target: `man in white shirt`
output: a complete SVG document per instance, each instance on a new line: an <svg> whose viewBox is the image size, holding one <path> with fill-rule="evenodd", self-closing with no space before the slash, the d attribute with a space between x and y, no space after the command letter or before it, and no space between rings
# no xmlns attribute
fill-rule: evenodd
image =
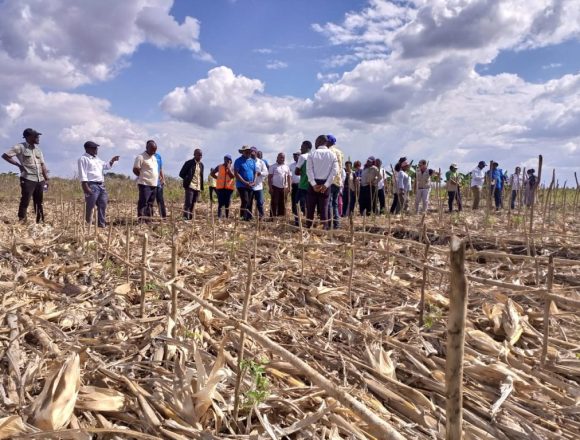
<svg viewBox="0 0 580 440"><path fill-rule="evenodd" d="M330 193L330 187L334 178L339 172L337 159L335 154L327 148L327 137L324 135L319 135L315 142L315 150L309 154L306 164L306 168L309 185L306 204L307 218L306 227L310 228L313 225L314 213L317 208L320 214L324 229L328 230L330 227L328 220L328 209Z"/></svg>
<svg viewBox="0 0 580 440"><path fill-rule="evenodd" d="M253 211L253 203L255 200L259 218L263 218L264 214L263 204L264 206L263 182L268 176L268 168L264 160L259 157L263 155L255 147L251 147L251 156L255 163L256 176L255 179L255 184L252 188L252 199L250 205L251 211Z"/></svg>
<svg viewBox="0 0 580 440"><path fill-rule="evenodd" d="M408 203L409 193L411 190L411 178L407 172L410 166L410 164L405 160L401 165L401 169L397 175L398 200L399 206L399 211L407 211L408 207Z"/></svg>
<svg viewBox="0 0 580 440"><path fill-rule="evenodd" d="M155 155L157 148L156 142L152 140L147 140L145 151L136 157L133 168L133 172L137 177L137 181L139 193L138 204L137 208L139 221L142 221L153 217L153 208L156 198L157 190L157 186L159 178L159 167L157 159Z"/></svg>
<svg viewBox="0 0 580 440"><path fill-rule="evenodd" d="M521 169L519 166L515 168L515 173L510 176L511 195L511 199L510 206L513 211L515 208L515 203L519 193L522 188L523 184L521 173Z"/></svg>
<svg viewBox="0 0 580 440"><path fill-rule="evenodd" d="M296 168L301 152L293 152L293 158L294 162L289 165L289 168L291 176L291 206L292 212L294 216L295 222L296 223L298 219L297 207L298 199L298 185L300 181L300 176L296 174Z"/></svg>
<svg viewBox="0 0 580 440"><path fill-rule="evenodd" d="M271 217L285 216L286 208L285 202L291 186L291 175L289 167L285 163L285 154L279 152L276 163L270 166L268 179L269 191L271 198Z"/></svg>
<svg viewBox="0 0 580 440"><path fill-rule="evenodd" d="M431 177L434 170L428 169L428 165L426 159L421 159L418 164L415 177L416 179L417 190L415 196L415 213L419 215L419 205L422 204L422 213L428 213L429 207L429 197L431 186Z"/></svg>
<svg viewBox="0 0 580 440"><path fill-rule="evenodd" d="M92 141L88 141L84 143L85 153L78 160L78 173L79 177L85 197L85 219L89 226L92 222L93 209L97 206L98 216L98 226L102 228L106 227L106 210L108 199L108 195L104 183L104 171L110 170L114 163L119 160L119 156L114 156L109 162L105 162L97 157L98 149L99 145Z"/></svg>
<svg viewBox="0 0 580 440"><path fill-rule="evenodd" d="M329 208L330 210L328 218L331 219L331 227L335 229L339 228L339 221L340 217L339 206L339 197L343 183L343 182L340 170L342 170L344 161L344 156L341 150L336 145L337 139L331 134L327 134L327 148L334 153L337 159L337 164L339 171L335 176L331 185L330 192L330 197Z"/></svg>
<svg viewBox="0 0 580 440"><path fill-rule="evenodd" d="M485 177L485 173L483 170L486 166L486 161L479 161L478 166L471 171L471 188L473 196L473 201L472 210L478 210L481 196L481 191L484 183Z"/></svg>
<svg viewBox="0 0 580 440"><path fill-rule="evenodd" d="M375 161L375 165L379 171L380 178L377 184L377 192L378 202L379 206L377 208L375 200L373 203L373 207L378 214L384 214L386 201L385 198L386 197L385 192L385 183L387 176L386 171L382 165L382 161L376 157Z"/></svg>

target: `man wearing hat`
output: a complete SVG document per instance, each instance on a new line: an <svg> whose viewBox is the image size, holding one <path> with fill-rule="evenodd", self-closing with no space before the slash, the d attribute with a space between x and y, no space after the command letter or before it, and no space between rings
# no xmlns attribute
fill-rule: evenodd
<svg viewBox="0 0 580 440"><path fill-rule="evenodd" d="M472 170L470 174L471 178L471 188L473 196L473 202L472 209L476 211L479 207L481 192L484 183L485 177L485 173L483 170L486 166L486 161L479 161L477 167Z"/></svg>
<svg viewBox="0 0 580 440"><path fill-rule="evenodd" d="M489 172L490 186L490 190L494 198L496 211L499 211L503 206L503 187L505 182L507 178L504 174L503 170L499 168L499 163L492 161Z"/></svg>
<svg viewBox="0 0 580 440"><path fill-rule="evenodd" d="M204 165L201 161L203 154L201 148L196 148L194 151L194 158L185 162L180 171L179 175L183 180L183 187L185 191L185 199L184 201L183 216L185 220L192 220L195 205L199 199L199 195L204 189Z"/></svg>
<svg viewBox="0 0 580 440"><path fill-rule="evenodd" d="M253 189L255 185L256 169L256 163L251 157L252 148L245 145L240 149L238 150L241 155L234 163L234 172L236 179L236 186L240 199L240 215L244 220L249 221L252 217L251 209Z"/></svg>
<svg viewBox="0 0 580 440"><path fill-rule="evenodd" d="M337 163L339 171L335 176L331 185L330 192L330 199L329 208L330 210L328 218L332 220L331 227L336 230L339 226L339 222L340 216L338 204L339 204L339 196L341 192L341 188L343 183L341 173L344 163L344 156L342 152L336 145L337 139L331 134L327 134L327 143L326 145L330 151L334 153L337 159Z"/></svg>
<svg viewBox="0 0 580 440"><path fill-rule="evenodd" d="M18 213L18 217L20 221L26 221L27 211L31 197L33 200L33 204L36 214L36 221L39 223L44 220L43 209L43 191L48 188L49 179L42 152L38 146L40 133L31 128L26 128L23 133L25 141L15 145L2 155L2 158L11 164L17 166L20 171L20 176L21 196Z"/></svg>
<svg viewBox="0 0 580 440"><path fill-rule="evenodd" d="M448 202L449 212L453 212L453 203L455 199L457 201L458 211L462 210L461 196L460 191L460 177L458 172L458 168L457 164L453 163L450 166L450 170L446 172L446 181L448 196Z"/></svg>
<svg viewBox="0 0 580 440"><path fill-rule="evenodd" d="M98 226L102 228L106 227L106 210L108 199L108 195L104 185L104 171L111 169L114 163L119 160L119 156L114 156L109 162L105 162L96 156L97 154L99 145L92 141L88 141L84 143L85 154L78 159L78 174L85 197L85 220L90 225L92 221L93 210L97 205L98 215Z"/></svg>

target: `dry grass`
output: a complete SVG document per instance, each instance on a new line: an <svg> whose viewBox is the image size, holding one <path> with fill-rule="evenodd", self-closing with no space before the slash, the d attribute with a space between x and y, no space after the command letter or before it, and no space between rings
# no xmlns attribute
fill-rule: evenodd
<svg viewBox="0 0 580 440"><path fill-rule="evenodd" d="M443 438L445 434L445 370L448 305L448 243L451 232L466 238L469 288L464 368L464 434L466 438L576 438L579 431L580 319L573 305L552 304L546 367L540 366L549 254L555 256L554 295L579 301L580 231L572 205L566 213L557 209L543 226L541 211L532 236L509 214L485 216L485 212L447 215L430 214L423 225L420 217L366 219L354 219L354 245L348 227L331 235L316 231L304 232L304 253L299 230L283 222L256 224L231 221L214 225L205 205L201 205L195 221L130 226L129 284L126 269L126 216L134 209L129 201L111 203L112 230L83 231L79 206L56 197L46 208L49 225L15 225L5 210L1 218L0 286L2 290L1 323L0 438L237 438L348 439L385 438L341 398L346 393L391 427L390 438ZM334 397L278 347L285 349L333 383L339 393ZM140 315L142 238L146 232L149 238L144 316ZM247 328L240 373L239 412L233 417L241 328ZM182 290L178 295L176 321L171 318L171 282L216 307L210 310ZM418 324L426 240L431 243L427 257L424 326ZM178 244L178 276L172 278L171 253L173 242ZM241 323L244 295L250 289L247 327ZM267 337L275 346L267 346L262 338ZM105 256L107 247L117 256Z"/></svg>

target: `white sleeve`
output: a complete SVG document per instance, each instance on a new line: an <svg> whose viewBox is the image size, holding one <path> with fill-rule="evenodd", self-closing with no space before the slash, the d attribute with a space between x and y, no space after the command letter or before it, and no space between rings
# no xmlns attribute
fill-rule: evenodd
<svg viewBox="0 0 580 440"><path fill-rule="evenodd" d="M89 181L87 176L84 161L85 163L85 158L81 156L78 160L78 172L79 178L81 182L85 182Z"/></svg>

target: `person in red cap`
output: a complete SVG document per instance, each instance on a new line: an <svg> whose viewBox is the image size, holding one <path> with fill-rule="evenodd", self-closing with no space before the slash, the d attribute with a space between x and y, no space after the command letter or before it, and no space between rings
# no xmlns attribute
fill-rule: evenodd
<svg viewBox="0 0 580 440"><path fill-rule="evenodd" d="M85 219L89 226L92 222L93 211L96 205L98 214L98 226L102 228L106 227L106 209L108 201L108 195L104 185L104 171L110 170L114 163L119 160L119 156L114 156L109 162L105 162L96 156L97 154L99 145L92 141L88 141L84 143L85 153L78 160L78 173L79 177L85 197Z"/></svg>
<svg viewBox="0 0 580 440"><path fill-rule="evenodd" d="M20 172L21 197L18 212L18 217L21 222L26 221L28 207L32 197L34 209L36 214L36 223L44 222L43 203L43 191L47 191L49 179L42 151L38 146L40 141L39 136L42 134L31 128L26 128L23 133L25 141L15 145L2 155L3 159L19 168Z"/></svg>

